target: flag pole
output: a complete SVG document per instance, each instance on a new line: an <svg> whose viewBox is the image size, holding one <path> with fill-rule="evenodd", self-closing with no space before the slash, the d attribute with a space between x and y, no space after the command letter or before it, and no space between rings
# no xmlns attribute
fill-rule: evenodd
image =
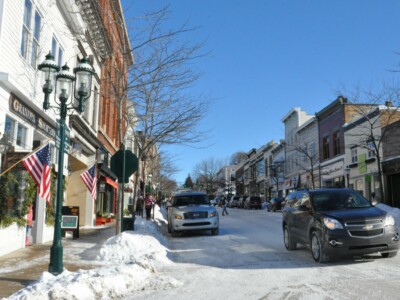
<svg viewBox="0 0 400 300"><path fill-rule="evenodd" d="M47 140L47 143L45 143L39 146L33 150L34 151L27 154L22 158L11 166L4 171L0 174L0 177L4 175L6 173L12 169L22 161L33 153L37 152L38 151L42 148L44 148L49 142L49 140Z"/></svg>

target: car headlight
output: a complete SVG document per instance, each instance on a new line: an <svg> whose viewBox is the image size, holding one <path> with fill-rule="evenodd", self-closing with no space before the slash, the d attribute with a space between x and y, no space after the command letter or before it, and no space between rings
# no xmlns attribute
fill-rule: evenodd
<svg viewBox="0 0 400 300"><path fill-rule="evenodd" d="M175 219L182 219L184 218L180 215L175 215Z"/></svg>
<svg viewBox="0 0 400 300"><path fill-rule="evenodd" d="M329 229L332 230L339 229L343 229L343 227L341 223L335 219L331 218L323 218L324 225Z"/></svg>
<svg viewBox="0 0 400 300"><path fill-rule="evenodd" d="M387 215L387 216L385 220L385 226L394 226L396 222L395 221L394 217L391 215Z"/></svg>
<svg viewBox="0 0 400 300"><path fill-rule="evenodd" d="M214 217L218 215L217 211L212 212L210 213L210 217Z"/></svg>

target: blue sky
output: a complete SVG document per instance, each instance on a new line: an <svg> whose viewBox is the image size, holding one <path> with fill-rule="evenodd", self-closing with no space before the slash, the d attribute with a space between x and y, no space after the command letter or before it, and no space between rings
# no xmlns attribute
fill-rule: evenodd
<svg viewBox="0 0 400 300"><path fill-rule="evenodd" d="M195 68L205 74L191 92L209 95L213 102L208 114L200 125L201 130L212 130L209 138L202 143L203 149L176 146L166 148L176 160L176 164L181 171L174 176L178 182L183 182L198 162L211 157L225 160L238 151L248 151L252 148L257 148L272 140L278 141L284 137L284 127L280 119L293 107L299 107L312 115L336 99L338 90L354 90L357 85L368 88L397 80L398 74L390 71L400 68L400 1L337 0L333 1L316 0L312 1L258 0L182 0L178 1L156 0L123 0L124 9L129 2L129 15L139 16L148 11L154 11L168 5L171 13L169 22L164 25L175 28L188 21L189 27L200 27L191 38L193 42L206 41L205 50L212 52L209 56L196 62Z"/></svg>

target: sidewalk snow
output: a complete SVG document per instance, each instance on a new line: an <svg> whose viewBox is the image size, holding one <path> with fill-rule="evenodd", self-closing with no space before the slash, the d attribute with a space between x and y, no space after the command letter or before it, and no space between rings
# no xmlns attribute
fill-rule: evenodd
<svg viewBox="0 0 400 300"><path fill-rule="evenodd" d="M139 220L135 221L135 231L127 231L108 239L101 249L97 259L105 265L102 267L90 270L80 270L76 272L70 272L66 270L56 277L45 271L38 282L21 290L6 299L105 299L112 299L126 295L139 290L161 290L173 288L182 285L176 279L158 275L155 267L172 263L167 256L168 252L166 247L160 243L165 243L165 237L158 231L156 223L165 222L159 208L157 207L154 221Z"/></svg>

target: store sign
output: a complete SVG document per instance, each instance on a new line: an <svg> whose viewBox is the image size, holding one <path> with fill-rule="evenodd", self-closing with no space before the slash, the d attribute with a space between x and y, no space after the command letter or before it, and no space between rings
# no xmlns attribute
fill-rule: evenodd
<svg viewBox="0 0 400 300"><path fill-rule="evenodd" d="M343 161L340 161L333 164L325 166L322 167L321 173L321 177L323 180L327 180L332 179L338 177L344 176Z"/></svg>
<svg viewBox="0 0 400 300"><path fill-rule="evenodd" d="M56 135L56 129L52 126L33 110L23 103L23 101L17 98L15 95L11 94L10 97L10 110L11 110L37 129L49 136L54 138Z"/></svg>

